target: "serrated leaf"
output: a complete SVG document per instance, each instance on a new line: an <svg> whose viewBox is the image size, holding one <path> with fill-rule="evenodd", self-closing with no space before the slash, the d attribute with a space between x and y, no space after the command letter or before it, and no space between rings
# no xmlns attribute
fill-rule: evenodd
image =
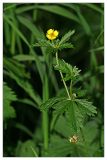
<svg viewBox="0 0 107 160"><path fill-rule="evenodd" d="M66 81L70 80L71 79L72 80L76 79L79 74L79 72L82 70L79 70L76 66L72 67L71 65L67 63L63 60L59 60L59 64L53 67L55 68L55 69L60 71L65 74L64 79Z"/></svg>
<svg viewBox="0 0 107 160"><path fill-rule="evenodd" d="M75 32L75 30L71 30L73 31L70 31L64 35L59 43L60 46L61 44L67 42L70 38Z"/></svg>
<svg viewBox="0 0 107 160"><path fill-rule="evenodd" d="M68 108L67 113L67 117L70 117L68 119L70 120L71 128L73 128L73 130L77 133L78 128L77 125L77 120L76 111L76 107L75 103L71 101L70 106Z"/></svg>
<svg viewBox="0 0 107 160"><path fill-rule="evenodd" d="M61 44L58 49L60 50L68 48L73 48L73 44L69 43L63 43L65 44Z"/></svg>
<svg viewBox="0 0 107 160"><path fill-rule="evenodd" d="M44 39L38 39L38 43L33 44L33 46L40 47L50 47L48 46L53 47L53 46L48 40Z"/></svg>
<svg viewBox="0 0 107 160"><path fill-rule="evenodd" d="M47 49L45 51L47 55L50 54L54 54L56 51L56 49L49 46L45 48Z"/></svg>
<svg viewBox="0 0 107 160"><path fill-rule="evenodd" d="M81 127L81 123L80 116L83 116L79 114L82 114L80 113L78 108L77 107L76 103L73 101L66 98L60 99L62 98L52 98L54 99L50 99L46 102L44 103L46 104L42 104L42 108L45 110L51 108L53 108L55 110L54 113L55 114L60 115L64 113L65 111L67 114L67 118L69 122L72 129L73 129L74 133L78 133L76 132L80 129L78 128Z"/></svg>
<svg viewBox="0 0 107 160"><path fill-rule="evenodd" d="M41 111L42 111L46 110L44 111L49 110L47 109L54 107L52 106L59 102L65 100L65 98L59 97L53 97L55 98L51 98L44 103L40 106Z"/></svg>
<svg viewBox="0 0 107 160"><path fill-rule="evenodd" d="M18 85L22 88L23 88L26 93L28 93L29 96L35 101L37 105L40 105L41 103L41 98L40 97L36 92L32 86L27 79L25 80L26 79L21 79L11 72L10 73L10 77L15 80ZM36 105L34 106L37 108L38 108Z"/></svg>
<svg viewBox="0 0 107 160"><path fill-rule="evenodd" d="M93 106L92 103L87 101L83 99L84 100L76 99L70 99L72 100L65 98L56 98L58 97L50 99L43 104L41 106L42 110L47 110L51 108L55 109L54 110L54 114L59 115L64 114L62 113L66 113L66 117L71 127L74 134L79 132L80 128L84 127L83 126L83 123L86 116L88 115L89 116L93 116L96 112L97 114L96 109L97 108Z"/></svg>
<svg viewBox="0 0 107 160"><path fill-rule="evenodd" d="M4 120L10 118L15 118L16 116L15 110L14 109L10 104L11 102L7 100L4 100L5 103L4 104L3 116Z"/></svg>
<svg viewBox="0 0 107 160"><path fill-rule="evenodd" d="M81 113L86 114L90 116L93 116L97 113L96 108L96 107L92 105L92 102L88 102L87 100L83 99L75 99L75 103L76 101L79 106L79 110L80 108Z"/></svg>
<svg viewBox="0 0 107 160"><path fill-rule="evenodd" d="M10 87L8 87L6 83L4 83L3 88L3 108L4 106L3 111L3 116L4 120L8 118L15 118L16 115L15 110L11 105L12 102L17 100L15 93L14 93Z"/></svg>
<svg viewBox="0 0 107 160"><path fill-rule="evenodd" d="M70 104L70 106L69 106L67 111L66 112L66 117L68 121L70 126L71 126L72 130L72 131L74 134L78 132L79 132L79 131L83 124L83 118L84 118L81 113L80 114L79 108L73 100Z"/></svg>
<svg viewBox="0 0 107 160"><path fill-rule="evenodd" d="M24 65L19 63L19 62L9 58L5 58L4 56L3 62L4 64L4 68L5 68L9 71L11 71L16 75L21 78L25 77L28 78L29 78L29 72L28 74L25 70L25 66Z"/></svg>
<svg viewBox="0 0 107 160"><path fill-rule="evenodd" d="M63 99L63 104L62 106L62 101L61 101L57 103L53 106L53 109L55 109L54 114L60 115L58 114L63 114L65 111L69 106L70 101L66 99L64 101Z"/></svg>

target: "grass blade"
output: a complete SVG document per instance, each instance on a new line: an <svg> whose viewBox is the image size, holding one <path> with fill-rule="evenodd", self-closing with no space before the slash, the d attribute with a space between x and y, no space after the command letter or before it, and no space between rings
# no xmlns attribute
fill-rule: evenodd
<svg viewBox="0 0 107 160"><path fill-rule="evenodd" d="M15 24L11 21L10 20L8 17L9 16L3 15L4 20L11 26L22 39L26 44L30 47L28 42L21 32L19 30Z"/></svg>
<svg viewBox="0 0 107 160"><path fill-rule="evenodd" d="M13 57L15 59L19 61L32 61L33 60L34 62L35 58L35 57L31 55L27 55L19 54L21 55L17 55Z"/></svg>
<svg viewBox="0 0 107 160"><path fill-rule="evenodd" d="M35 8L47 11L61 16L65 17L78 23L80 23L80 22L77 16L66 9L60 6L56 5L39 5Z"/></svg>
<svg viewBox="0 0 107 160"><path fill-rule="evenodd" d="M80 7L76 6L77 10L77 13L80 20L81 24L83 27L87 35L91 35L91 29L89 25L86 20L82 14L80 10Z"/></svg>
<svg viewBox="0 0 107 160"><path fill-rule="evenodd" d="M29 19L21 16L18 16L18 19L20 23L21 23L29 29L33 34L36 38L40 38L41 36L40 32L33 23L29 20L27 20Z"/></svg>
<svg viewBox="0 0 107 160"><path fill-rule="evenodd" d="M94 4L84 3L85 4L81 4L88 7L91 9L93 9L93 10L98 12L103 15L104 13L103 9L102 9Z"/></svg>
<svg viewBox="0 0 107 160"><path fill-rule="evenodd" d="M24 6L17 8L15 12L17 13L15 14L23 14L21 13L25 12L35 9L37 5L36 5L32 4L34 5Z"/></svg>

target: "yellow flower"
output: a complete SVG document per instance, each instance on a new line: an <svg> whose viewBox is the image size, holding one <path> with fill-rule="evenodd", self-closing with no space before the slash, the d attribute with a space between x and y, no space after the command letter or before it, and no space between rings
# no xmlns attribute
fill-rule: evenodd
<svg viewBox="0 0 107 160"><path fill-rule="evenodd" d="M49 29L46 34L46 36L49 40L53 40L56 39L59 33L58 31L53 29Z"/></svg>

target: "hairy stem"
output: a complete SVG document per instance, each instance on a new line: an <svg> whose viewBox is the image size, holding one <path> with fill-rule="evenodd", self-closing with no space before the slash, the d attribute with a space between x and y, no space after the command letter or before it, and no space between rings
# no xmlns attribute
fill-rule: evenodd
<svg viewBox="0 0 107 160"><path fill-rule="evenodd" d="M60 74L61 77L65 88L69 99L71 99L67 86L64 80L64 79L63 75L61 71L60 72L59 70ZM58 53L56 51L56 60L58 66L59 64L58 57Z"/></svg>

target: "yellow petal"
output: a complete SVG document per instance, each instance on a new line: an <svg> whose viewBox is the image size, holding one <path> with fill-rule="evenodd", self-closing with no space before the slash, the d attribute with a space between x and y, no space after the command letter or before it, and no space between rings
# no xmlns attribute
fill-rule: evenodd
<svg viewBox="0 0 107 160"><path fill-rule="evenodd" d="M46 37L50 40L52 40L56 38L57 37L47 34Z"/></svg>
<svg viewBox="0 0 107 160"><path fill-rule="evenodd" d="M51 39L51 36L48 34L46 34L46 37L49 39Z"/></svg>
<svg viewBox="0 0 107 160"><path fill-rule="evenodd" d="M47 34L51 34L55 31L53 29L49 29L47 32Z"/></svg>
<svg viewBox="0 0 107 160"><path fill-rule="evenodd" d="M59 33L56 29L54 32L54 36L56 36L57 37Z"/></svg>
<svg viewBox="0 0 107 160"><path fill-rule="evenodd" d="M56 39L56 36L51 36L51 40Z"/></svg>

